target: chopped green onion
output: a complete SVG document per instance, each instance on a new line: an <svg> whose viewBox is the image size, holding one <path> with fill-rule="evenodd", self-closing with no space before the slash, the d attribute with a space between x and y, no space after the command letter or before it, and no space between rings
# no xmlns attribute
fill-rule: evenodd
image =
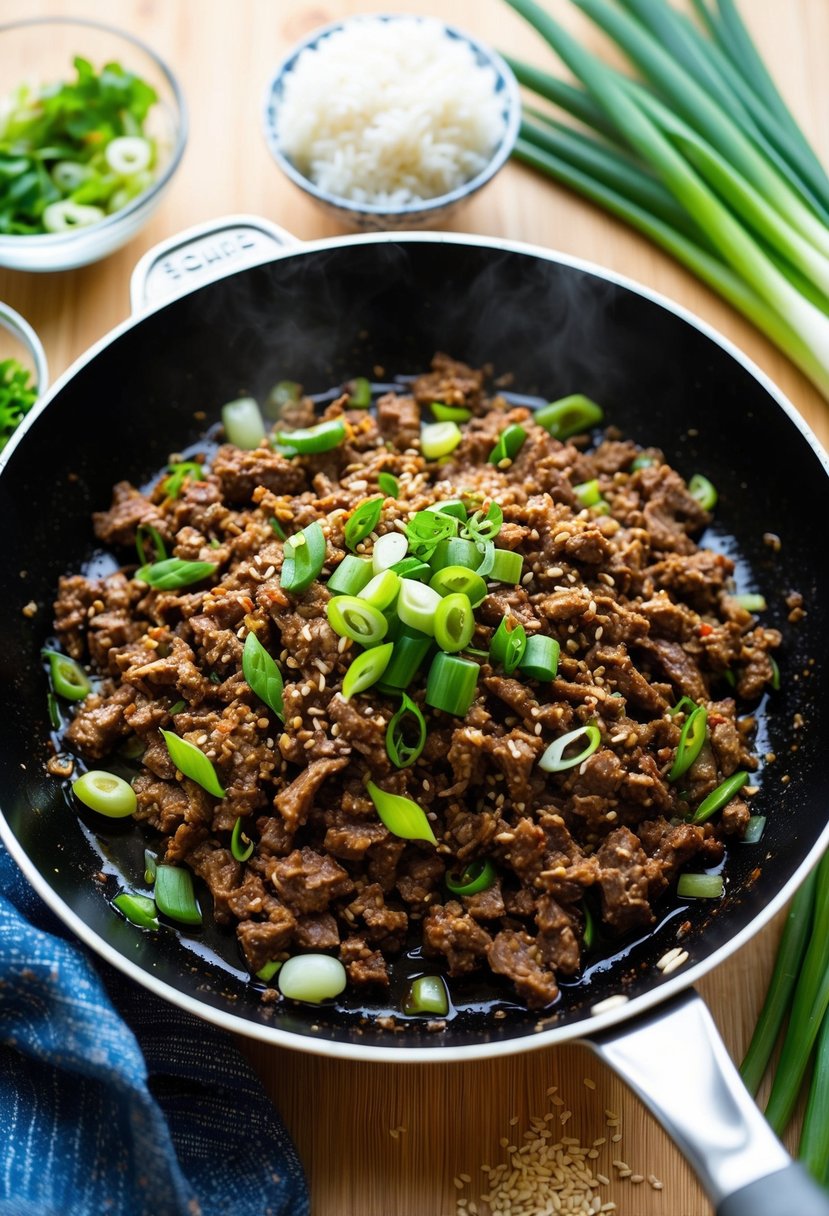
<svg viewBox="0 0 829 1216"><path fill-rule="evenodd" d="M439 422L449 422L462 423L468 421L472 416L472 412L469 408L454 406L450 406L440 402L432 402L430 408L435 419Z"/></svg>
<svg viewBox="0 0 829 1216"><path fill-rule="evenodd" d="M254 450L265 437L265 426L257 401L251 397L243 397L227 403L222 407L221 415L227 441L241 450Z"/></svg>
<svg viewBox="0 0 829 1216"><path fill-rule="evenodd" d="M74 794L87 807L110 818L126 818L133 814L137 808L137 801L134 789L122 778L109 772L98 770L91 770L75 778L72 784Z"/></svg>
<svg viewBox="0 0 829 1216"><path fill-rule="evenodd" d="M359 594L359 598L364 599L383 613L395 603L401 588L401 578L390 569L385 569L374 576Z"/></svg>
<svg viewBox="0 0 829 1216"><path fill-rule="evenodd" d="M153 154L153 144L147 139L136 136L121 136L111 140L105 147L104 154L106 162L113 172L122 177L127 177L145 170L149 167Z"/></svg>
<svg viewBox="0 0 829 1216"><path fill-rule="evenodd" d="M187 925L202 925L202 914L195 897L192 878L189 871L180 867L164 864L157 867L155 886L155 899L158 910L171 919Z"/></svg>
<svg viewBox="0 0 829 1216"><path fill-rule="evenodd" d="M367 408L371 405L372 395L371 385L368 379L364 377L356 377L348 384L349 400L349 406L352 408Z"/></svg>
<svg viewBox="0 0 829 1216"><path fill-rule="evenodd" d="M326 420L309 428L300 428L292 431L274 432L271 438L272 444L287 456L299 454L320 454L334 449L342 444L346 438L347 430L345 421L340 418Z"/></svg>
<svg viewBox="0 0 829 1216"><path fill-rule="evenodd" d="M361 692L375 684L383 676L392 654L393 646L390 642L366 650L352 661L343 679L342 692L343 698L347 701L354 695Z"/></svg>
<svg viewBox="0 0 829 1216"><path fill-rule="evenodd" d="M461 536L472 540L476 543L494 539L501 529L503 522L503 511L497 502L492 501L486 512L477 509L461 528Z"/></svg>
<svg viewBox="0 0 829 1216"><path fill-rule="evenodd" d="M358 544L373 532L379 522L382 512L385 498L381 495L362 500L357 506L345 525L344 534L346 544L349 549L354 550Z"/></svg>
<svg viewBox="0 0 829 1216"><path fill-rule="evenodd" d="M543 634L535 634L528 637L523 655L519 661L519 668L525 674L537 680L548 682L556 678L560 649L559 641Z"/></svg>
<svg viewBox="0 0 829 1216"><path fill-rule="evenodd" d="M381 820L390 833L402 839L419 840L438 844L425 812L418 804L408 798L382 790L370 779L366 784L366 788Z"/></svg>
<svg viewBox="0 0 829 1216"><path fill-rule="evenodd" d="M601 743L601 735L598 727L592 723L588 723L561 736L548 746L538 762L540 768L548 772L561 772L579 765L597 750ZM565 757L563 752L585 737L587 742L581 751L574 756Z"/></svg>
<svg viewBox="0 0 829 1216"><path fill-rule="evenodd" d="M223 798L227 795L219 781L213 764L203 752L194 744L170 731L162 729L159 731L164 739L170 757L177 770L194 781L209 793L219 798Z"/></svg>
<svg viewBox="0 0 829 1216"><path fill-rule="evenodd" d="M667 711L672 715L680 713L692 714L698 707L696 702L686 694L677 702L678 703Z"/></svg>
<svg viewBox="0 0 829 1216"><path fill-rule="evenodd" d="M386 749L389 757L397 768L404 768L413 764L419 757L425 745L427 734L425 719L418 705L404 692L402 697L400 706L389 722L386 734ZM407 734L412 734L412 724L417 733L416 741L407 743Z"/></svg>
<svg viewBox="0 0 829 1216"><path fill-rule="evenodd" d="M56 651L48 650L43 650L41 655L49 660L50 678L55 693L66 700L73 701L83 700L93 688L91 682L81 666L73 659Z"/></svg>
<svg viewBox="0 0 829 1216"><path fill-rule="evenodd" d="M420 438L422 455L427 460L436 460L448 455L459 445L462 439L462 432L454 421L430 423L422 427Z"/></svg>
<svg viewBox="0 0 829 1216"><path fill-rule="evenodd" d="M433 637L435 629L435 615L441 600L440 595L429 586L411 579L403 579L401 583L397 604L397 614L403 624Z"/></svg>
<svg viewBox="0 0 829 1216"><path fill-rule="evenodd" d="M739 594L731 597L732 601L748 612L755 614L767 611L767 603L763 594Z"/></svg>
<svg viewBox="0 0 829 1216"><path fill-rule="evenodd" d="M677 887L677 895L681 898L699 898L710 899L722 897L724 891L724 881L722 876L697 873L685 873L679 876Z"/></svg>
<svg viewBox="0 0 829 1216"><path fill-rule="evenodd" d="M426 508L427 511L442 514L450 515L462 522L466 521L468 514L465 504L459 500L444 500L433 504Z"/></svg>
<svg viewBox="0 0 829 1216"><path fill-rule="evenodd" d="M481 553L477 546L472 540L455 537L450 537L439 540L429 560L429 564L433 572L449 567L463 567L474 571L481 565Z"/></svg>
<svg viewBox="0 0 829 1216"><path fill-rule="evenodd" d="M402 578L424 581L431 575L431 569L429 565L417 558L413 557L406 557L401 561L394 564L390 569L392 570Z"/></svg>
<svg viewBox="0 0 829 1216"><path fill-rule="evenodd" d="M399 496L399 484L398 480L393 474L386 472L380 472L378 475L378 486L385 496L397 500Z"/></svg>
<svg viewBox="0 0 829 1216"><path fill-rule="evenodd" d="M334 594L357 596L371 580L373 572L372 560L347 553L330 577L327 583L328 590Z"/></svg>
<svg viewBox="0 0 829 1216"><path fill-rule="evenodd" d="M320 523L315 521L293 535L285 542L283 552L283 563L280 573L280 585L283 590L294 593L298 593L306 589L319 575L325 562L326 550L326 540Z"/></svg>
<svg viewBox="0 0 829 1216"><path fill-rule="evenodd" d="M764 832L767 820L765 816L759 815L751 815L748 820L742 838L742 843L749 844L754 844L759 842Z"/></svg>
<svg viewBox="0 0 829 1216"><path fill-rule="evenodd" d="M501 665L507 675L512 674L521 661L525 652L527 643L527 635L523 625L514 621L511 616L504 616L492 638L489 652L492 659Z"/></svg>
<svg viewBox="0 0 829 1216"><path fill-rule="evenodd" d="M519 554L509 550L494 548L492 563L487 577L494 581L501 582L514 586L520 582L522 577L524 558Z"/></svg>
<svg viewBox="0 0 829 1216"><path fill-rule="evenodd" d="M465 717L476 695L479 667L475 662L460 658L456 655L439 652L433 660L428 675L425 699L427 704L434 708L459 717Z"/></svg>
<svg viewBox="0 0 829 1216"><path fill-rule="evenodd" d="M695 824L704 823L729 802L749 780L749 774L744 771L738 771L725 780L701 802L690 821Z"/></svg>
<svg viewBox="0 0 829 1216"><path fill-rule="evenodd" d="M502 431L488 458L488 462L500 468L504 461L511 462L519 452L527 438L527 433L524 427L517 424L510 424Z"/></svg>
<svg viewBox="0 0 829 1216"><path fill-rule="evenodd" d="M417 630L411 630L404 626L394 643L392 657L384 674L384 685L395 690L401 690L407 688L423 663L433 644L433 639Z"/></svg>
<svg viewBox="0 0 829 1216"><path fill-rule="evenodd" d="M448 870L445 876L445 885L452 894L464 897L473 895L487 890L492 887L496 880L497 874L494 866L489 859L478 859L467 864L459 877Z"/></svg>
<svg viewBox="0 0 829 1216"><path fill-rule="evenodd" d="M129 922L143 929L158 930L159 926L155 901L150 897L134 893L121 892L112 899L112 905L125 916Z"/></svg>
<svg viewBox="0 0 829 1216"><path fill-rule="evenodd" d="M179 699L169 707L168 712L170 716L174 716L186 708L187 704L184 699Z"/></svg>
<svg viewBox="0 0 829 1216"><path fill-rule="evenodd" d="M56 731L59 730L62 724L62 719L55 694L50 690L47 694L47 708L52 729Z"/></svg>
<svg viewBox="0 0 829 1216"><path fill-rule="evenodd" d="M150 564L168 558L164 542L157 529L153 525L142 524L136 530L136 547L139 563L144 564Z"/></svg>
<svg viewBox="0 0 829 1216"><path fill-rule="evenodd" d="M630 466L631 473L651 466L654 464L653 458L643 453L635 457Z"/></svg>
<svg viewBox="0 0 829 1216"><path fill-rule="evenodd" d="M313 953L290 957L280 968L278 983L282 994L290 999L316 1004L334 998L345 990L347 983L347 974L343 965L339 960L329 955Z"/></svg>
<svg viewBox="0 0 829 1216"><path fill-rule="evenodd" d="M717 490L707 478L700 474L693 474L688 483L688 491L704 510L709 511L713 510L718 498Z"/></svg>
<svg viewBox="0 0 829 1216"><path fill-rule="evenodd" d="M326 606L327 616L333 630L341 637L347 637L365 647L373 647L383 640L388 630L388 622L381 612L366 601L355 596L339 595L329 600Z"/></svg>
<svg viewBox="0 0 829 1216"><path fill-rule="evenodd" d="M190 480L201 481L204 475L201 464L190 461L184 461L169 466L170 474L163 482L164 493L171 499L177 499L181 494L186 481Z"/></svg>
<svg viewBox="0 0 829 1216"><path fill-rule="evenodd" d="M231 852L236 861L241 863L246 861L252 856L254 849L254 843L247 834L243 831L243 818L239 815L234 825L231 836Z"/></svg>
<svg viewBox="0 0 829 1216"><path fill-rule="evenodd" d="M475 623L471 602L464 593L450 593L441 598L435 611L434 628L435 640L444 652L454 653L466 648L474 633Z"/></svg>
<svg viewBox="0 0 829 1216"><path fill-rule="evenodd" d="M598 479L593 479L586 482L580 483L573 486L574 492L582 507L589 507L597 505L602 499Z"/></svg>
<svg viewBox="0 0 829 1216"><path fill-rule="evenodd" d="M495 548L494 541L490 540L485 540L477 544L476 547L481 555L481 559L476 571L482 579L488 579L492 577L492 573L495 563Z"/></svg>
<svg viewBox="0 0 829 1216"><path fill-rule="evenodd" d="M277 664L259 640L252 629L246 639L242 655L242 671L245 679L252 690L280 719L284 721L283 690L283 679Z"/></svg>
<svg viewBox="0 0 829 1216"><path fill-rule="evenodd" d="M395 566L405 558L408 547L408 540L402 533L395 531L380 536L374 546L372 556L372 568L376 574Z"/></svg>
<svg viewBox="0 0 829 1216"><path fill-rule="evenodd" d="M557 400L537 410L532 421L548 430L551 435L560 440L565 440L575 435L588 432L603 420L603 411L601 407L583 394L573 394Z"/></svg>
<svg viewBox="0 0 829 1216"><path fill-rule="evenodd" d="M277 518L272 516L268 521L273 531L278 538L283 541L287 540L287 535L281 523Z"/></svg>
<svg viewBox="0 0 829 1216"><path fill-rule="evenodd" d="M460 565L450 565L438 569L429 581L429 586L443 597L459 593L466 596L473 608L480 604L488 593L484 580L473 570Z"/></svg>
<svg viewBox="0 0 829 1216"><path fill-rule="evenodd" d="M588 903L583 899L582 904L582 908L584 919L584 925L582 937L583 946L585 951L589 951L592 947L594 943L596 935L596 928L595 919Z"/></svg>
<svg viewBox="0 0 829 1216"><path fill-rule="evenodd" d="M779 666L775 659L772 655L768 655L772 670L772 678L770 684L772 689L776 691L780 690L781 679Z"/></svg>
<svg viewBox="0 0 829 1216"><path fill-rule="evenodd" d="M278 419L281 415L286 406L297 403L300 399L301 393L301 385L295 381L283 380L278 382L270 391L265 403L265 412L270 419Z"/></svg>
<svg viewBox="0 0 829 1216"><path fill-rule="evenodd" d="M441 540L448 539L457 535L459 522L457 518L442 512L423 510L416 513L406 525L406 534L412 555L425 560L429 560Z"/></svg>
<svg viewBox="0 0 829 1216"><path fill-rule="evenodd" d="M147 884L152 885L155 880L157 869L157 855L149 849L144 849L144 879Z"/></svg>
<svg viewBox="0 0 829 1216"><path fill-rule="evenodd" d="M673 764L667 776L668 782L673 782L687 772L700 754L707 735L707 709L701 705L697 705L688 715L681 731L676 754Z"/></svg>
<svg viewBox="0 0 829 1216"><path fill-rule="evenodd" d="M268 960L255 974L257 978L267 983L277 974L283 965L281 961L275 960Z"/></svg>
<svg viewBox="0 0 829 1216"><path fill-rule="evenodd" d="M443 1017L447 1016L449 1011L449 999L445 983L439 975L425 975L417 978L410 985L404 997L402 1005L403 1012L408 1016L415 1016L421 1014Z"/></svg>
<svg viewBox="0 0 829 1216"><path fill-rule="evenodd" d="M176 558L169 558L142 566L134 574L135 581L147 584L159 590L174 590L201 582L217 570L217 564L203 561L188 561Z"/></svg>
<svg viewBox="0 0 829 1216"><path fill-rule="evenodd" d="M46 232L51 233L69 232L96 224L105 218L105 213L102 208L91 205L84 205L67 198L50 204L45 207L42 214L42 224Z"/></svg>

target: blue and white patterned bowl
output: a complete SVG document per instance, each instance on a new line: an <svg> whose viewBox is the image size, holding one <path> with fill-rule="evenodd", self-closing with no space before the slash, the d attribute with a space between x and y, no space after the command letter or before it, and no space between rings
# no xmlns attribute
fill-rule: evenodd
<svg viewBox="0 0 829 1216"><path fill-rule="evenodd" d="M518 83L506 62L492 49L455 27L441 21L446 37L458 40L469 47L477 64L491 68L495 77L494 92L501 102L504 124L501 137L484 169L452 191L432 198L397 206L361 203L335 195L321 188L300 172L280 147L278 139L278 114L287 79L295 67L300 55L308 48L316 48L333 34L347 27L351 18L333 22L315 31L296 46L278 66L266 88L263 115L263 125L266 141L275 160L284 173L326 212L348 228L359 231L390 230L406 230L437 227L454 211L492 179L510 155L519 130L521 105ZM404 19L427 20L403 13L358 16L359 21L370 19L386 22Z"/></svg>

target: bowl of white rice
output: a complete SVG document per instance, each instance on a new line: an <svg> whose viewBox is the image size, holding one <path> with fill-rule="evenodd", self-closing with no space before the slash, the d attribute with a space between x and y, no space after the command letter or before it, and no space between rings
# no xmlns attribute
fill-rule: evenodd
<svg viewBox="0 0 829 1216"><path fill-rule="evenodd" d="M520 98L517 82L503 59L489 47L439 19L401 14L373 14L336 21L317 30L295 47L276 69L266 89L263 118L266 141L278 165L290 179L344 225L357 230L404 229L436 226L495 175L512 151L520 120Z"/></svg>

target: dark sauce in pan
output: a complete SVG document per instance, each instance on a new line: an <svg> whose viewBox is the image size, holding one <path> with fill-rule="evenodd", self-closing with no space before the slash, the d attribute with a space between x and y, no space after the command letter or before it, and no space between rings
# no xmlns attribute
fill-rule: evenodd
<svg viewBox="0 0 829 1216"><path fill-rule="evenodd" d="M390 981L388 993L344 992L340 998L320 1006L283 1001L271 1007L278 1023L280 1006L290 1005L293 1019L301 1010L312 1029L323 1013L340 1026L362 1026L369 1022L389 1029L435 1031L456 1022L479 1027L496 1026L506 1018L546 1019L574 1003L591 1003L623 988L625 978L653 965L660 953L654 954L654 939L661 937L667 948L682 940L684 927L704 923L721 900L679 900L674 887L656 905L657 920L651 928L612 938L597 918L595 943L583 955L583 969L574 977L557 976L560 995L555 1005L531 1014L517 999L509 983L495 975L448 978L443 960L423 957L417 921L400 956L387 959ZM123 890L152 895L152 887L144 881L144 850L157 851L159 834L131 820L107 820L80 806L71 791L71 780L64 781L63 791L68 810L79 818L86 839L99 860L98 880L107 901ZM199 879L194 880L204 918L202 928L182 928L160 916L162 934L175 938L185 966L188 954L197 967L201 964L263 995L279 981L267 985L248 972L232 927L218 926L213 919L210 895ZM443 974L450 997L449 1013L444 1019L426 1015L406 1016L402 1011L404 998L411 981L424 974ZM734 563L735 593L762 591L738 543L715 519L697 543L729 557ZM222 437L221 423L215 424L196 442L177 451L176 460L199 460L208 467ZM768 752L767 694L751 712L757 724L752 747L762 764L752 776L752 785L761 784L763 756ZM95 549L79 570L86 577L104 577L122 568L123 562L108 550ZM728 846L724 861L704 872L723 875L729 897L729 852L745 849L762 850L762 846L738 843ZM116 755L105 766L128 780L139 772L135 761ZM544 398L498 390L510 404L534 408L548 404ZM372 396L399 390L416 377L403 375L392 382L372 382ZM319 411L342 394L342 385L311 396ZM54 751L63 754L63 732L69 720L66 715L50 735ZM163 471L159 470L142 488L153 486ZM75 756L75 776L86 767ZM648 436L631 436L647 446ZM54 638L46 644L59 648ZM147 932L131 926L136 934Z"/></svg>

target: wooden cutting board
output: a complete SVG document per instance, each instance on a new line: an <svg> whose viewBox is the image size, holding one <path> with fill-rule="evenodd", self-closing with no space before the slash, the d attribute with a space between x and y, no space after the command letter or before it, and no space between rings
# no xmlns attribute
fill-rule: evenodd
<svg viewBox="0 0 829 1216"><path fill-rule="evenodd" d="M556 1128L564 1108L573 1111L566 1130L586 1144L607 1133L605 1110L619 1114L622 1137L611 1154L645 1180L621 1179L607 1156L596 1163L611 1179L601 1193L625 1216L709 1216L709 1206L675 1147L623 1084L580 1047L570 1046L486 1062L421 1067L340 1063L250 1043L243 1044L284 1116L310 1176L315 1216L455 1216L459 1198L475 1203L483 1188L482 1164L493 1166L503 1159L502 1138L514 1144L531 1117L552 1111ZM102 263L63 275L28 275L0 270L0 298L27 316L45 342L53 377L128 313L128 275L139 256L156 242L194 223L241 210L270 217L304 239L338 231L274 168L258 124L267 76L285 50L312 28L345 14L391 7L378 0L122 0L114 10L109 0L2 0L2 19L61 13L113 20L151 43L171 63L182 81L192 117L189 147L172 188L149 225L129 246ZM780 385L825 443L829 440L828 409L800 374L744 320L653 247L599 211L516 165L511 165L450 225L458 230L523 240L590 259L648 285L696 312L745 350ZM829 82L824 59L829 40L829 5L823 0L742 0L742 10L787 99L825 161L829 163ZM740 1059L762 999L780 927L779 919L700 985L733 1057ZM554 66L536 36L499 0L406 0L407 11L438 13L513 54ZM551 0L558 15L598 47L602 42L564 0ZM555 1085L566 1106L551 1106L547 1090ZM3 66L2 90L15 84L9 65ZM663 1183L658 1191L646 1180L649 1174Z"/></svg>

